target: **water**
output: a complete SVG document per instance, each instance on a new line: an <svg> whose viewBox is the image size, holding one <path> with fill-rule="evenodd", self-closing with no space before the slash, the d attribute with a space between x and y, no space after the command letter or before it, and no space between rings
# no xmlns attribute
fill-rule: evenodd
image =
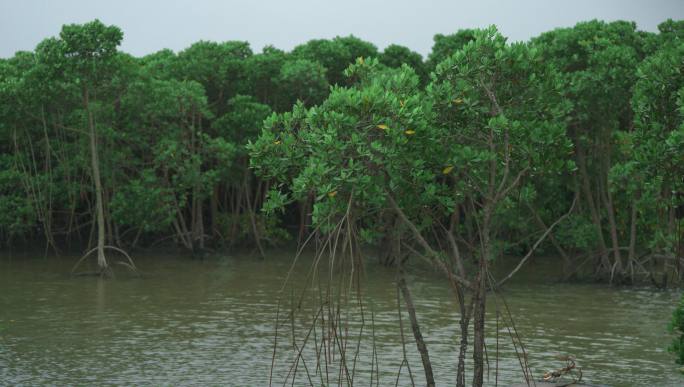
<svg viewBox="0 0 684 387"><path fill-rule="evenodd" d="M291 262L290 256L280 254L261 260L248 257L213 257L201 262L175 256L137 257L139 267L146 275L141 279L120 275L116 279L69 278L68 273L76 258L0 257L0 385L216 385L259 386L268 384L274 341L274 323L278 294ZM558 354L574 354L586 381L617 386L682 386L684 381L666 348L671 337L665 329L679 294L646 288L612 288L607 286L555 284L552 264L534 263L502 292L514 318L518 332L527 348L529 363L535 376L564 365L554 358ZM369 385L372 349L369 316L372 309L381 385L394 385L402 358L393 271L368 264L364 283L366 324L355 371L357 385ZM438 385L455 385L458 334L457 315L453 297L439 275L418 267L409 280ZM491 369L486 384L503 386L524 380L508 333L499 320L499 359L496 373L496 321L494 298L490 297L487 342ZM273 376L280 386L293 360L292 346L283 332L291 327L286 324L281 330ZM409 363L418 386L425 377L409 330L405 331ZM315 360L311 362L313 344L309 340L307 366L316 386L323 380L315 374ZM295 385L309 385L304 368L300 363ZM297 331L307 333L307 318L296 321ZM398 385L411 385L404 367ZM308 265L305 261L294 271L297 279ZM351 315L352 328L360 328L358 315ZM330 373L329 380L337 380L337 373ZM408 329L406 315L402 323Z"/></svg>

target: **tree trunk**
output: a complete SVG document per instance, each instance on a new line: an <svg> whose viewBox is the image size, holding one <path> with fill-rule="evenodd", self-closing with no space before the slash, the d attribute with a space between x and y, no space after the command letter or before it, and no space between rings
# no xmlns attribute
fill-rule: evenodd
<svg viewBox="0 0 684 387"><path fill-rule="evenodd" d="M483 251L480 257L479 268L479 272L477 276L477 281L473 284L476 288L474 289L473 314L473 329L474 333L473 354L474 369L472 387L482 387L484 382L484 365L485 331L486 282L487 276L487 259L489 252L489 246L488 227L483 227Z"/></svg>
<svg viewBox="0 0 684 387"><path fill-rule="evenodd" d="M475 282L473 284L474 296L473 305L473 330L474 334L473 353L474 370L472 387L482 387L484 382L484 363L485 341L485 316L487 284L487 261L491 254L491 222L495 202L492 195L494 176L493 170L490 166L490 193L486 203L483 209L483 218L480 230L481 251L479 259L479 268Z"/></svg>
<svg viewBox="0 0 684 387"><path fill-rule="evenodd" d="M466 310L465 297L465 293L462 285L455 283L454 287L456 290L459 301L459 306L461 315L459 321L461 336L457 369L457 387L465 387L465 363L468 346L468 329L475 299L472 298L468 308Z"/></svg>
<svg viewBox="0 0 684 387"><path fill-rule="evenodd" d="M205 234L204 230L203 209L203 199L199 196L197 200L198 205L196 207L197 214L196 218L197 224L197 231L200 251L205 249Z"/></svg>
<svg viewBox="0 0 684 387"><path fill-rule="evenodd" d="M621 257L617 226L615 218L615 212L612 199L612 195L606 178L606 186L603 190L603 194L609 221L612 246L614 253L615 262L613 268L611 268L611 283L615 274L617 274L618 282L622 281L623 273L623 266Z"/></svg>
<svg viewBox="0 0 684 387"><path fill-rule="evenodd" d="M233 195L235 205L233 207L231 228L230 235L230 245L231 247L235 245L237 238L238 227L240 223L240 219L241 213L243 206L243 194L244 190L243 187L234 186L230 189L233 193L232 197Z"/></svg>
<svg viewBox="0 0 684 387"><path fill-rule="evenodd" d="M255 243L260 253L261 258L265 258L265 253L263 248L261 244L261 240L256 222L255 210L256 209L252 208L250 196L251 194L248 183L248 171L244 183L245 196L247 208Z"/></svg>
<svg viewBox="0 0 684 387"><path fill-rule="evenodd" d="M307 218L307 214L309 206L309 195L302 201L298 201L299 213L298 241L298 244L301 245L306 238Z"/></svg>
<svg viewBox="0 0 684 387"><path fill-rule="evenodd" d="M110 200L110 190L103 190L103 196L102 194L103 204L103 209L106 228L106 244L114 244L121 246L121 244L116 237L114 226L109 206ZM114 186L115 182L110 182L111 185Z"/></svg>
<svg viewBox="0 0 684 387"><path fill-rule="evenodd" d="M631 207L630 234L630 238L628 254L628 265L630 269L630 278L633 283L634 279L634 261L636 257L637 218L638 215L637 208L638 193L636 198L633 199Z"/></svg>
<svg viewBox="0 0 684 387"><path fill-rule="evenodd" d="M402 263L399 263L399 276L397 284L402 294L409 316L412 330L418 351L420 354L423 367L426 379L426 385L429 387L435 387L435 382L431 363L426 345L421 332L411 294L405 280L404 272Z"/></svg>
<svg viewBox="0 0 684 387"><path fill-rule="evenodd" d="M52 230L53 216L52 185L52 184L48 184L47 189L47 207L45 215L44 224L45 233L48 245L52 247L56 254L59 255L59 250L57 247ZM48 176L48 182L53 183L52 166L52 148L50 144L50 140L47 129L47 123L45 117L45 110L43 105L41 105L41 119L45 141L45 171Z"/></svg>
<svg viewBox="0 0 684 387"><path fill-rule="evenodd" d="M97 240L97 261L100 271L104 272L108 267L104 252L105 242L105 224L101 182L99 164L97 149L97 138L93 115L89 105L89 95L87 87L83 90L84 106L87 114L90 140L91 161L92 175L95 187L96 205L96 215L98 235Z"/></svg>
<svg viewBox="0 0 684 387"><path fill-rule="evenodd" d="M218 236L222 236L218 229L218 219L219 213L218 209L219 195L219 184L216 184L213 190L212 194L210 198L211 226L211 237L215 238Z"/></svg>
<svg viewBox="0 0 684 387"><path fill-rule="evenodd" d="M595 228L599 245L600 262L597 266L597 272L600 273L601 269L610 270L610 264L608 259L608 255L602 229L600 217L598 213L597 207L592 194L588 174L586 168L586 162L582 148L577 143L576 145L577 150L576 152L578 165L580 173L580 178L582 182L582 190L586 199Z"/></svg>

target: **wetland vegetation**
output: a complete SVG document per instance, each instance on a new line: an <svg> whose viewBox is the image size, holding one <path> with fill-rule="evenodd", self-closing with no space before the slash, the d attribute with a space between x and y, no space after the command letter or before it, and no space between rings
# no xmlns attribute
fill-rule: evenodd
<svg viewBox="0 0 684 387"><path fill-rule="evenodd" d="M585 381L631 385L616 369L625 370L637 384L680 385L673 366L663 367L667 323L684 270L684 22L667 20L653 33L637 30L635 23L590 21L546 32L526 42L510 42L493 27L436 36L428 58L395 44L382 49L353 36L311 40L287 52L270 46L255 54L246 41L198 42L179 52L163 50L138 58L119 51L123 31L97 21L64 26L59 36L44 39L34 50L0 60L0 247L7 251L33 250L39 242L47 259L5 257L0 275L8 306L0 312L0 375L18 383L51 380L65 382L230 381L242 374L246 384L285 383L312 385L399 384L477 386L535 380L541 376L538 355L557 350L591 358L606 374L585 373ZM84 310L73 305L76 290L92 284L89 325L81 327L96 340L101 329L103 346L70 347L74 354L102 350L112 364L87 376L76 358L34 371L41 358L26 327L43 328L20 293L25 285L40 313L56 312L41 300L53 300L69 319ZM190 316L140 322L124 316L126 309L155 304L156 290L147 288L164 273L188 288L211 286L224 290L197 297L197 311L188 304L193 293L174 292ZM144 374L123 357L134 348L151 359L176 356L184 345L207 356L244 357L237 371L214 360L185 360L174 372L169 362L149 363L160 375ZM243 307L248 315L259 309L260 317L235 318L229 282L250 279L270 282L262 300ZM60 255L79 270L111 278L121 268L143 273L141 281L94 279L68 284ZM592 346L592 325L603 308L612 312L599 343L613 349L597 360L580 345ZM172 268L202 272L195 277L167 273L164 258L135 260L169 248L195 261L168 260ZM553 270L525 285L517 279L535 259ZM70 334L46 337L45 348L60 352ZM660 338L630 347L625 341L652 337L653 329L663 329ZM135 305L108 307L119 291ZM241 345L233 356L218 348L222 341ZM176 371L213 365L208 375ZM636 361L630 351L655 351L653 356ZM263 370L255 380L250 361ZM679 311L671 325L682 330ZM546 298L549 305L525 307ZM649 315L632 316L634 307ZM46 298L38 293L60 291Z"/></svg>

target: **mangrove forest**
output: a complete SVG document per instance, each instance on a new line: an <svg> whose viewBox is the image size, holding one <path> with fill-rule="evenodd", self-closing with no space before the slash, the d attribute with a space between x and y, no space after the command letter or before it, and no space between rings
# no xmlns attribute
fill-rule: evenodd
<svg viewBox="0 0 684 387"><path fill-rule="evenodd" d="M0 273L0 351L0 384L287 385L437 385L476 386L600 384L681 386L675 361L684 362L684 300L667 330L684 276L684 21L664 20L655 32L640 31L634 22L593 20L549 31L523 42L511 42L493 26L436 35L427 58L400 44L380 48L353 35L307 41L286 52L271 45L256 53L247 41L198 41L180 52L164 49L138 58L119 50L124 31L98 21L64 25L58 35L44 39L36 48L0 60L0 250L7 252ZM38 319L55 322L61 313L42 308L45 297L60 305L80 300L94 307L70 309L67 343L57 331L30 345ZM591 319L631 312L628 325L615 325L611 336L592 335ZM29 371L22 358L47 365L43 371ZM80 341L90 352L59 350ZM45 344L62 361L34 351ZM557 326L553 341L534 341ZM90 360L100 349L109 352L100 364ZM129 355L148 369L122 363ZM155 368L154 359L164 359L169 368ZM577 348L567 340L588 336ZM616 355L643 337L647 342ZM241 294L234 303L222 304L232 294ZM240 359L241 369L231 369L231 359ZM613 368L613 361L636 358ZM46 288L32 286L40 277Z"/></svg>

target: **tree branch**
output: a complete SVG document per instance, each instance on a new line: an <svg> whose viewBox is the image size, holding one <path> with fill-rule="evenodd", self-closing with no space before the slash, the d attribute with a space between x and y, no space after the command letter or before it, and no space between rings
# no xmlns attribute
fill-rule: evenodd
<svg viewBox="0 0 684 387"><path fill-rule="evenodd" d="M528 259L529 259L536 249L545 239L555 227L572 213L577 202L576 196L573 201L572 205L568 212L559 218L552 224L549 227L535 243L525 256L513 270L504 278L497 282L496 287L500 287L506 282L512 278L512 276L516 274Z"/></svg>

